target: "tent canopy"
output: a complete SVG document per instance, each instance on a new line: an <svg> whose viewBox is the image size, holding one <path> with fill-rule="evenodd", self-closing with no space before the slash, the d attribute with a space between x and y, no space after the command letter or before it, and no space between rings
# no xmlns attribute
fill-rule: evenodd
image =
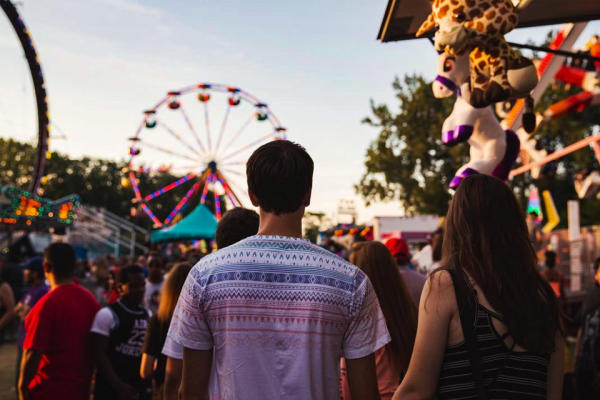
<svg viewBox="0 0 600 400"><path fill-rule="evenodd" d="M151 232L151 239L153 243L177 240L196 239L211 239L215 237L217 221L213 214L208 210L206 206L202 204L198 204L196 208L178 223L172 226Z"/></svg>
<svg viewBox="0 0 600 400"><path fill-rule="evenodd" d="M571 22L579 22L600 19L600 1L596 0L520 0L519 5L519 27L529 27ZM378 35L378 39L385 42L414 39L416 31L431 11L431 2L427 0L388 0L388 2Z"/></svg>

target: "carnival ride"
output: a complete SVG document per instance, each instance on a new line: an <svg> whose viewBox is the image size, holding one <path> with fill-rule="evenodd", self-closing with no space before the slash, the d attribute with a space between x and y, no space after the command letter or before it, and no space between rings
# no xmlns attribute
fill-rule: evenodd
<svg viewBox="0 0 600 400"><path fill-rule="evenodd" d="M249 155L257 146L270 140L286 139L286 130L264 101L237 87L213 83L199 83L178 90L170 91L153 107L145 111L141 123L133 136L128 139L129 164L123 184L132 187L134 194L133 202L137 210L142 210L152 221L155 228L165 228L180 220L193 199L203 206L211 191L214 204L214 213L217 219L221 218L223 200L233 207L243 205L242 194L246 193L244 166ZM172 210L166 210L155 199L169 192L179 199ZM168 174L172 177L172 181L160 188L153 187L148 183L154 177ZM218 127L211 124L215 120L219 121Z"/></svg>
<svg viewBox="0 0 600 400"><path fill-rule="evenodd" d="M35 95L37 114L37 143L35 155L32 171L30 177L15 177L15 182L22 178L28 178L29 183L28 187L30 193L37 196L44 170L45 162L50 155L48 151L49 127L49 116L44 79L39 59L36 52L31 36L29 32L13 3L9 0L0 0L0 6L10 22L18 38L27 62L33 84Z"/></svg>
<svg viewBox="0 0 600 400"><path fill-rule="evenodd" d="M10 0L0 0L0 6L7 17L17 37L27 63L33 86L35 97L35 106L37 117L37 129L35 151L30 174L26 176L16 176L14 173L12 177L14 186L28 187L28 190L11 186L0 186L0 225L10 227L10 229L26 229L70 225L74 223L75 216L74 211L79 205L79 197L75 195L70 195L55 201L48 200L39 196L46 160L51 157L48 149L49 131L49 117L46 91L41 66L29 31L14 5ZM16 134L22 137L30 133L20 130Z"/></svg>

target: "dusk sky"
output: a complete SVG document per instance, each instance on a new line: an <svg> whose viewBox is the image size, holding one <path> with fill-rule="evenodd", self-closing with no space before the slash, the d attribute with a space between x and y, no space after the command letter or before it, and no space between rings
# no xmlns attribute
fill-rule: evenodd
<svg viewBox="0 0 600 400"><path fill-rule="evenodd" d="M288 138L304 145L315 160L315 178L311 210L333 213L339 200L357 197L352 187L362 176L365 150L379 132L360 123L370 112L369 101L389 103L393 111L397 106L391 86L394 77L417 72L431 79L435 74L435 53L427 40L418 40L381 44L376 38L387 0L306 0L302 2L276 1L230 1L182 0L169 2L149 0L23 0L19 8L36 44L46 81L54 139L50 149L78 157L84 155L113 159L126 159L128 138L133 134L142 117L142 111L156 103L168 91L205 81L238 86L266 101L288 131ZM4 17L0 21L0 81L5 95L0 101L0 135L31 141L35 134L32 106L33 99L25 62L21 58L17 40ZM377 204L366 210L359 202L360 220L368 220L374 215L399 214L401 210L398 203ZM553 26L520 30L507 35L511 41L521 42L531 39L539 44ZM582 45L593 33L600 33L600 22L588 25L578 44Z"/></svg>

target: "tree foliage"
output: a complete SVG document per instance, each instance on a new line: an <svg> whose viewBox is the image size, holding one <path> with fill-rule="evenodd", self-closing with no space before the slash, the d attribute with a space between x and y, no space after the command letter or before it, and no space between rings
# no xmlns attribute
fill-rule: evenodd
<svg viewBox="0 0 600 400"><path fill-rule="evenodd" d="M366 170L360 181L355 187L368 203L372 201L399 200L408 214L444 214L450 197L447 186L457 169L466 162L468 154L467 146L445 147L441 141L440 128L444 120L451 112L453 105L453 99L436 99L433 95L430 84L422 76L408 75L401 81L397 78L392 82L399 103L397 112L392 112L387 104L375 104L371 101L372 115L363 121L380 131L378 136L367 149L365 162Z"/></svg>

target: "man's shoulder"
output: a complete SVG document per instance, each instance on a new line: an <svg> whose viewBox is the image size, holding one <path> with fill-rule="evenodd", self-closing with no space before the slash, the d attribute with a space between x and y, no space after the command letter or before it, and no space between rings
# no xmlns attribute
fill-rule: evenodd
<svg viewBox="0 0 600 400"><path fill-rule="evenodd" d="M304 239L275 236L256 236L242 240L235 244L215 252L201 259L194 268L201 274L209 274L223 267L233 266L272 265L288 265L300 269L304 267L333 269L339 272L354 276L358 268L342 258Z"/></svg>

